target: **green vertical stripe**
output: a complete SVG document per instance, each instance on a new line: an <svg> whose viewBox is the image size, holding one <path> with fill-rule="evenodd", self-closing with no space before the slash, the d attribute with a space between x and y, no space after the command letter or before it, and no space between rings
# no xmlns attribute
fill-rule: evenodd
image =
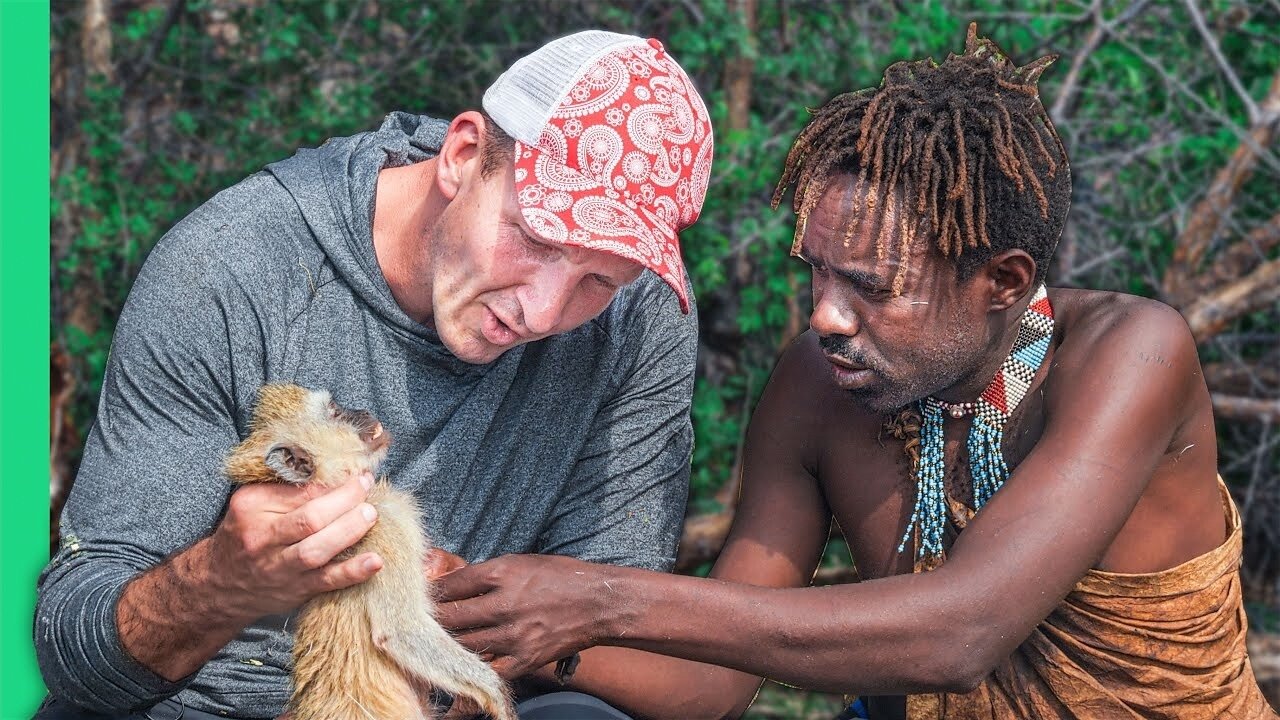
<svg viewBox="0 0 1280 720"><path fill-rule="evenodd" d="M3 537L3 574L0 578L0 634L0 718L31 718L45 691L36 667L31 638L36 578L47 558L48 516L49 371L45 362L49 346L49 5L43 1L0 0L0 533Z"/></svg>

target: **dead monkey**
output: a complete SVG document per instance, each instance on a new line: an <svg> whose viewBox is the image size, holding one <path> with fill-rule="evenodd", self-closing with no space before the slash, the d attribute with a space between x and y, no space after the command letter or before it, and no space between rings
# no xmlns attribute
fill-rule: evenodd
<svg viewBox="0 0 1280 720"><path fill-rule="evenodd" d="M290 720L415 720L429 717L422 708L430 688L471 699L496 720L514 720L504 683L489 665L457 643L434 619L434 607L423 565L427 546L414 497L391 487L383 476L370 491L367 501L378 509L378 519L366 535L338 558L374 551L384 559L384 567L367 582L314 597L301 608L296 627L294 657L294 690L290 703ZM387 452L390 437L368 412L342 409L331 400L329 393L280 383L262 387L248 437L233 449L224 468L233 483L275 482L308 483L336 486L362 472L376 473Z"/></svg>

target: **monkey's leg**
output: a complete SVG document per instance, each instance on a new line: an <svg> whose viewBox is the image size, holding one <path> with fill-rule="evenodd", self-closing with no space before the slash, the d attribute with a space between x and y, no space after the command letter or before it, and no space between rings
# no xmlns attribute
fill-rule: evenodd
<svg viewBox="0 0 1280 720"><path fill-rule="evenodd" d="M417 510L411 497L390 489L378 502L379 519L362 544L361 551L375 550L384 556L384 568L366 584L370 598L366 605L373 643L407 674L420 683L453 695L472 699L487 713L498 720L515 720L504 682L488 664L462 646L437 623L423 564L426 545L421 533Z"/></svg>
<svg viewBox="0 0 1280 720"><path fill-rule="evenodd" d="M428 720L415 690L399 668L374 646L371 627L366 609L367 600L358 586L317 597L305 606L298 620L294 652L294 692L290 702L291 720Z"/></svg>

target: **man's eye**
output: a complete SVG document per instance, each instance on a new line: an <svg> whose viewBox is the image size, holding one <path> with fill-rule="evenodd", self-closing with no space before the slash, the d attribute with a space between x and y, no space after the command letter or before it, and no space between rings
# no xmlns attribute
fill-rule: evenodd
<svg viewBox="0 0 1280 720"><path fill-rule="evenodd" d="M618 285L610 279L604 276L597 274L592 274L591 277L593 281L604 289L612 291L617 289Z"/></svg>
<svg viewBox="0 0 1280 720"><path fill-rule="evenodd" d="M518 234L525 245L535 252L542 253L548 253L554 249L545 243L536 240L526 233L520 231Z"/></svg>

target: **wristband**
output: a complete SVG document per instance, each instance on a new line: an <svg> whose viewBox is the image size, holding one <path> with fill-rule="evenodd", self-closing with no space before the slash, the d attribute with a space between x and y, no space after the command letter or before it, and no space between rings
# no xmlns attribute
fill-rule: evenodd
<svg viewBox="0 0 1280 720"><path fill-rule="evenodd" d="M576 652L572 655L558 660L554 670L554 675L559 684L563 686L570 680L580 662L580 654Z"/></svg>

